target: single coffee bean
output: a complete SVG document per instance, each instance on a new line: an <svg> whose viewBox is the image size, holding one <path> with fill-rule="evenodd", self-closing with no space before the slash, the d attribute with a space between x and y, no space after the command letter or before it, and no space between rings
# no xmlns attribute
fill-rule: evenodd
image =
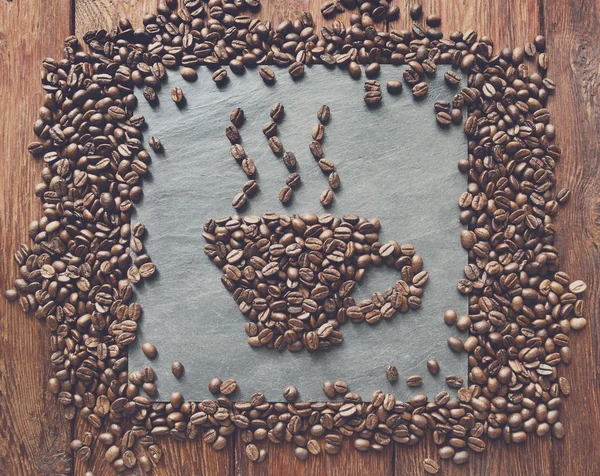
<svg viewBox="0 0 600 476"><path fill-rule="evenodd" d="M276 77L274 72L270 67L266 66L260 68L259 73L261 77L265 83L270 84L274 82Z"/></svg>
<svg viewBox="0 0 600 476"><path fill-rule="evenodd" d="M181 378L183 375L184 371L184 367L182 363L178 361L176 361L172 363L172 371L173 375L177 378Z"/></svg>
<svg viewBox="0 0 600 476"><path fill-rule="evenodd" d="M323 384L323 390L325 394L328 398L335 398L336 396L336 392L335 387L333 382L329 381L325 381Z"/></svg>
<svg viewBox="0 0 600 476"><path fill-rule="evenodd" d="M304 460L308 459L309 455L309 453L307 449L302 447L297 447L294 452L295 456L300 460Z"/></svg>
<svg viewBox="0 0 600 476"><path fill-rule="evenodd" d="M328 177L328 181L331 188L331 189L336 190L341 186L341 181L338 173L336 172L331 172Z"/></svg>
<svg viewBox="0 0 600 476"><path fill-rule="evenodd" d="M219 393L222 383L221 379L214 377L209 383L208 388L211 393L215 394Z"/></svg>
<svg viewBox="0 0 600 476"><path fill-rule="evenodd" d="M300 175L297 173L291 173L286 179L286 183L290 188L294 189L298 187L300 183L301 179Z"/></svg>
<svg viewBox="0 0 600 476"><path fill-rule="evenodd" d="M275 155L279 155L282 154L283 150L283 145L281 141L278 136L272 136L274 137L269 137L268 142L268 144L272 151Z"/></svg>
<svg viewBox="0 0 600 476"><path fill-rule="evenodd" d="M376 105L381 102L382 97L381 92L382 91L376 90L372 90L374 91L369 91L365 92L364 96L364 100L367 105L371 106Z"/></svg>
<svg viewBox="0 0 600 476"><path fill-rule="evenodd" d="M294 153L289 151L285 151L283 155L283 161L286 166L289 170L293 170L296 168L297 164L297 160Z"/></svg>
<svg viewBox="0 0 600 476"><path fill-rule="evenodd" d="M462 352L464 349L464 345L463 341L456 337L450 337L447 339L448 345L452 351L457 352Z"/></svg>
<svg viewBox="0 0 600 476"><path fill-rule="evenodd" d="M149 140L149 146L156 152L162 150L162 145L161 141L158 137L152 136Z"/></svg>
<svg viewBox="0 0 600 476"><path fill-rule="evenodd" d="M320 201L321 205L325 207L330 206L333 201L334 195L333 197L333 193L331 189L327 189L322 192L322 193L320 197Z"/></svg>
<svg viewBox="0 0 600 476"><path fill-rule="evenodd" d="M429 88L427 83L425 82L421 82L413 86L412 92L413 96L417 98L421 98L425 96L428 92Z"/></svg>
<svg viewBox="0 0 600 476"><path fill-rule="evenodd" d="M412 20L417 21L421 18L422 14L422 6L420 3L417 3L413 4L410 10L410 16Z"/></svg>
<svg viewBox="0 0 600 476"><path fill-rule="evenodd" d="M142 345L142 350L145 355L150 359L154 359L157 357L158 353L156 346L151 343L147 342Z"/></svg>
<svg viewBox="0 0 600 476"><path fill-rule="evenodd" d="M233 379L226 379L220 386L220 392L225 395L229 395L233 393L237 388L237 382Z"/></svg>
<svg viewBox="0 0 600 476"><path fill-rule="evenodd" d="M247 196L243 191L237 194L236 194L232 200L232 204L233 208L237 210L242 208L246 205L247 201Z"/></svg>
<svg viewBox="0 0 600 476"><path fill-rule="evenodd" d="M422 377L414 375L412 376L407 377L406 382L409 387L418 387L422 385L423 381Z"/></svg>
<svg viewBox="0 0 600 476"><path fill-rule="evenodd" d="M289 67L288 71L289 73L292 78L297 79L303 76L304 74L304 65L299 62L295 62Z"/></svg>
<svg viewBox="0 0 600 476"><path fill-rule="evenodd" d="M398 371L396 366L390 364L390 365L387 366L386 371L386 377L388 381L393 383L397 381L399 376Z"/></svg>
<svg viewBox="0 0 600 476"><path fill-rule="evenodd" d="M322 142L324 138L325 130L323 124L319 123L312 128L312 138L313 140L318 142Z"/></svg>
<svg viewBox="0 0 600 476"><path fill-rule="evenodd" d="M259 187L256 181L256 180L249 180L242 188L242 192L246 194L247 198L248 197L254 196L257 192Z"/></svg>
<svg viewBox="0 0 600 476"><path fill-rule="evenodd" d="M439 15L431 14L433 15L428 15L426 18L426 24L431 27L435 28L439 27L441 23L441 19Z"/></svg>
<svg viewBox="0 0 600 476"><path fill-rule="evenodd" d="M432 375L436 375L439 373L440 369L439 363L435 360L432 359L427 361L427 366L428 370Z"/></svg>
<svg viewBox="0 0 600 476"><path fill-rule="evenodd" d="M256 462L259 458L260 455L259 450L254 444L250 444L246 445L245 450L247 456L250 461Z"/></svg>
<svg viewBox="0 0 600 476"><path fill-rule="evenodd" d="M464 381L460 376L452 375L448 375L445 380L447 385L451 388L458 389L462 387L464 383Z"/></svg>
<svg viewBox="0 0 600 476"><path fill-rule="evenodd" d="M223 69L225 68L220 68L215 71L212 75L212 80L219 85L224 83L228 79L228 75L227 70Z"/></svg>
<svg viewBox="0 0 600 476"><path fill-rule="evenodd" d="M283 396L287 401L292 402L296 401L298 397L298 390L296 387L292 386L287 386L283 393Z"/></svg>
<svg viewBox="0 0 600 476"><path fill-rule="evenodd" d="M181 104L184 98L183 91L182 89L178 87L174 87L171 91L171 99L177 104Z"/></svg>
<svg viewBox="0 0 600 476"><path fill-rule="evenodd" d="M198 75L195 69L188 67L185 67L181 68L180 73L183 79L189 82L197 81Z"/></svg>
<svg viewBox="0 0 600 476"><path fill-rule="evenodd" d="M279 195L279 201L282 203L287 203L291 200L293 195L293 191L291 187L287 185L280 190Z"/></svg>
<svg viewBox="0 0 600 476"><path fill-rule="evenodd" d="M18 298L18 292L14 289L10 288L12 289L7 289L4 294L5 298L9 301L13 302L14 301Z"/></svg>
<svg viewBox="0 0 600 476"><path fill-rule="evenodd" d="M230 122L237 128L238 128L243 124L244 120L244 112L242 108L238 107L234 108L230 114Z"/></svg>
<svg viewBox="0 0 600 476"><path fill-rule="evenodd" d="M322 105L318 110L317 113L317 117L321 124L327 124L330 120L331 116L330 107L326 105Z"/></svg>
<svg viewBox="0 0 600 476"><path fill-rule="evenodd" d="M423 462L423 467L426 472L430 474L437 474L439 471L439 465L436 461L429 458L426 458Z"/></svg>
<svg viewBox="0 0 600 476"><path fill-rule="evenodd" d="M444 74L444 78L447 84L451 86L455 86L459 84L461 81L461 76L455 72L453 71L449 71Z"/></svg>
<svg viewBox="0 0 600 476"><path fill-rule="evenodd" d="M376 62L372 62L374 63L370 63L365 69L365 72L366 76L370 79L372 79L376 77L380 74L380 64Z"/></svg>
<svg viewBox="0 0 600 476"><path fill-rule="evenodd" d="M390 94L399 94L402 92L403 86L402 82L399 80L391 80L387 82L387 89Z"/></svg>
<svg viewBox="0 0 600 476"><path fill-rule="evenodd" d="M280 123L283 119L285 113L284 110L284 105L280 103L277 103L272 107L270 112L270 116L276 123Z"/></svg>
<svg viewBox="0 0 600 476"><path fill-rule="evenodd" d="M277 133L277 126L276 122L272 121L270 121L263 126L262 131L264 135L268 138L275 136Z"/></svg>
<svg viewBox="0 0 600 476"><path fill-rule="evenodd" d="M226 136L232 144L238 144L240 140L240 136L238 128L233 124L229 124L226 128Z"/></svg>

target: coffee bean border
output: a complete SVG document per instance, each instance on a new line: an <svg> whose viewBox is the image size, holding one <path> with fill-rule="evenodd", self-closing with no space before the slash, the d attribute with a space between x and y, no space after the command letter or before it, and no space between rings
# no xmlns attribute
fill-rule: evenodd
<svg viewBox="0 0 600 476"><path fill-rule="evenodd" d="M471 451L484 451L486 437L520 444L532 435L562 438L566 432L559 416L563 396L570 394L570 384L557 370L571 359L570 333L586 326L581 296L587 287L558 269L554 216L570 194L566 189L556 192L555 166L561 155L546 104L556 85L546 76L549 60L542 35L524 46L495 50L492 40L472 30L442 36L439 17L429 15L423 25L421 5L412 6L412 30L385 30L379 23L397 18L400 9L386 1L335 0L325 2L321 10L326 17L354 8L349 27L338 21L316 33L310 13L275 26L246 16L244 11L261 7L259 0L184 0L182 4L168 0L144 18L144 28L135 31L127 19L120 20L116 29L90 31L83 36L90 51L81 51L76 37L66 39L64 59L44 59L42 82L46 95L33 129L40 139L30 144L29 153L43 161L42 180L34 189L44 206L44 216L28 228L32 244L22 246L15 256L20 276L4 295L47 324L51 334L53 376L48 388L58 396L67 418L83 417L95 430L71 444L79 460L87 461L96 442L106 447L105 458L117 472L137 465L149 472L162 453L153 438L164 433L181 440L201 436L217 450L224 448L227 436L240 430L250 460L264 461L267 452L254 444L263 440L294 442L298 459L322 452L338 454L343 437L353 437L357 450L381 450L390 443L416 444L427 431L432 431L439 458L465 464ZM418 393L407 402L397 402L392 394L375 393L368 403L342 385L333 385L345 392L342 402L269 404L260 393L245 402L232 403L226 396L237 386L228 380L218 387L225 394L213 401L188 402L175 392L167 405L139 395L139 387L153 382L152 368L127 373L127 347L135 340L142 309L132 301L132 285L153 276L155 268L143 247L144 225L130 223L131 210L142 196L141 181L151 163L142 143L143 117L132 113L137 101L133 86L143 87L143 98L154 103L167 69L180 66L184 80L195 81L197 66L214 68L213 81L227 81L226 63L234 74L256 65L265 82L277 81L272 65L285 66L294 78L301 79L306 65L319 64L345 68L354 79L365 73L368 104L384 100L376 79L380 63L408 65L402 77L417 98L428 94L426 78L440 64L450 64L467 77L468 86L434 107L439 125L447 127L460 122L466 105L464 128L468 141L468 156L458 166L469 177L468 189L460 199L460 221L469 228L460 237L470 257L458 290L469 295L469 315L458 318L450 310L443 319L471 331L462 347L454 340L451 347L469 352L469 387L458 390L458 401L443 391L432 401ZM425 471L436 472L439 464L429 458L424 463ZM388 85L388 92L402 93L397 81ZM456 84L458 72L445 75L448 84ZM152 139L149 146L160 149L160 138Z"/></svg>

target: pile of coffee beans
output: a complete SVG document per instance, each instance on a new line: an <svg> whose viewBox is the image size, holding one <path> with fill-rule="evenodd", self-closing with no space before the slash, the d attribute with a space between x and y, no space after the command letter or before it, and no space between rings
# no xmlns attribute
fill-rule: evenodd
<svg viewBox="0 0 600 476"><path fill-rule="evenodd" d="M308 213L290 216L267 212L262 216L228 216L208 221L204 226L203 236L208 243L203 250L223 272L222 283L232 294L240 310L250 320L246 325L249 346L298 351L305 348L311 351L325 350L343 341L339 326L348 320L372 324L419 307L428 275L423 269L423 261L412 245L401 245L393 241L386 243L379 242L380 222L376 219L370 220L354 215L345 215L342 219L329 214L319 216ZM398 270L400 280L383 292L374 292L371 299L366 299L357 303L351 295L370 265L387 265Z"/></svg>
<svg viewBox="0 0 600 476"><path fill-rule="evenodd" d="M5 295L47 325L50 332L53 373L48 389L57 395L68 420L78 415L102 433L96 438L88 432L71 449L82 462L90 458L92 445L106 447L105 459L119 472L136 465L149 472L162 456L154 437L167 434L180 441L201 436L217 450L224 449L228 435L241 430L249 459L259 462L267 455L256 446L262 440L294 442L298 459L322 452L337 454L344 437L353 437L357 450L381 450L390 443L413 445L431 430L441 458L465 464L471 453L485 450L485 437L520 444L533 435L565 437L559 409L572 387L559 370L571 361L572 332L586 327L583 296L586 286L560 270L554 216L571 195L567 189L557 191L555 169L561 156L547 103L556 86L547 76L549 60L543 35L523 47L495 49L493 40L472 30L442 35L439 17L430 14L422 25L422 8L416 4L410 13L415 22L410 30L388 29L384 21L395 19L400 11L387 0L341 0L324 3L322 13L330 17L346 9L352 10L349 26L338 20L316 32L311 13L276 25L251 18L246 12L260 7L259 0L166 1L136 30L123 18L115 29L88 31L83 38L90 50L81 50L76 36L65 40L64 58L43 60L42 86L46 94L34 130L39 139L28 146L32 156L43 160L42 180L34 189L43 204L43 216L29 226L30 245L24 245L15 253L20 275ZM458 166L469 178L468 188L460 199L460 220L469 231L460 237L470 259L457 289L469 295L469 316L445 315L446 323L469 330L473 338L462 350L468 352L469 383L458 391L458 401L443 391L432 402L423 394L416 394L407 402L398 402L393 395L376 392L367 403L350 391L340 403L268 403L260 393L245 402L231 402L226 396L198 403L185 401L180 394L172 394L169 404L154 402L139 392L154 381L150 370L128 373L127 348L135 341L142 310L133 300L133 285L154 275L156 269L143 247L144 225L131 223L131 211L142 196L142 180L152 162L142 143L145 118L133 113L138 100L134 87L142 87L145 100L154 103L168 69L179 70L186 82L197 80L197 66L212 68L214 82L223 83L232 74L256 67L266 84L277 80L272 65L285 68L298 81L309 64L337 65L359 79L364 65L368 80L375 80L382 64L405 65L403 79L416 97L427 95L426 77L440 64L450 64L457 71L444 76L448 84L455 85L460 72L468 84L435 109L440 124L458 123L466 106L464 131L468 139L468 155ZM437 472L435 459L425 460L426 472ZM292 155L283 156L286 165L296 163ZM244 242L244 230L231 233Z"/></svg>

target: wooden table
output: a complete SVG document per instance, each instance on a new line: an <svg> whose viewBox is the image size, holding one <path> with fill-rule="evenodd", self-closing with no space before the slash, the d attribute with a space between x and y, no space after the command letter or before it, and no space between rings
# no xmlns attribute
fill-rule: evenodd
<svg viewBox="0 0 600 476"><path fill-rule="evenodd" d="M549 105L557 131L557 141L564 153L557 172L559 185L572 189L572 201L559 213L557 241L562 268L572 276L588 283L586 302L588 328L573 338L573 364L563 371L572 383L573 393L565 402L562 418L568 433L563 441L533 438L521 447L494 442L486 453L474 456L464 468L443 463L441 474L503 475L591 475L600 473L600 452L598 446L600 431L600 352L597 317L600 310L600 254L600 43L598 35L600 4L594 0L424 0L424 12L441 14L443 31L475 29L493 38L497 46L516 46L532 40L539 33L546 35L550 60L549 76L557 82L557 93ZM45 56L62 57L63 39L73 33L80 37L89 29L111 28L120 16L127 16L138 26L144 14L155 10L156 0L0 0L0 290L9 287L17 272L11 255L26 238L29 221L40 217L41 205L34 195L34 185L39 179L41 164L29 158L25 147L33 139L32 126L43 97L39 80L40 62ZM85 424L66 422L56 398L46 391L46 382L51 376L48 332L42 324L22 313L19 307L0 298L0 475L83 474L91 468L97 476L108 473L97 450L94 462L86 468L72 460L68 447L70 440L85 429ZM242 444L232 444L218 454L199 442L178 443L164 440L164 462L154 474L185 475L263 474L276 475L423 475L422 459L436 454L432 440L414 448L390 447L382 454L361 454L351 448L336 457L323 456L302 462L294 458L292 445L270 446L267 463L253 465L245 457ZM298 17L303 9L312 12L319 27L324 23L319 11L321 0L264 0L260 17L277 23L281 18ZM409 28L408 10L413 1L394 0L402 9L401 20L388 27Z"/></svg>

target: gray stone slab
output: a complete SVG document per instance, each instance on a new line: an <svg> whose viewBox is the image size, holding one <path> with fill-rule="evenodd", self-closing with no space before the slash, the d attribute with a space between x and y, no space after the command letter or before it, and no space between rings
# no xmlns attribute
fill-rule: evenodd
<svg viewBox="0 0 600 476"><path fill-rule="evenodd" d="M442 322L443 311L453 308L461 315L467 313L467 300L455 290L468 258L459 241L458 198L466 187L466 177L458 172L456 162L467 153L462 127L439 128L432 109L435 99L451 99L454 92L444 85L442 67L430 84L428 98L417 103L407 89L397 97L385 92L385 81L401 77L402 68L382 66L383 100L379 108L369 109L363 101L363 81L352 80L345 72L317 66L308 69L303 80L293 81L285 70L278 70L276 85L266 88L256 69L239 76L230 74L230 81L221 89L212 82L209 71L201 67L198 80L189 84L173 71L159 94L159 106L152 108L142 99L136 112L146 115L148 126L144 137L159 136L165 152L153 155L150 178L144 181L144 199L137 208L137 219L147 225L146 249L159 269L157 278L137 288L137 297L144 310L138 341L130 350L130 370L152 365L157 375L159 399L165 399L173 391L181 391L187 399L199 400L211 397L206 386L211 377L235 378L240 386L234 397L241 400L260 390L272 401L280 400L283 387L296 384L303 400L323 401L322 381L347 380L351 389L369 397L376 388L395 393L401 399L415 393L403 381L409 375L418 374L424 377L422 390L432 395L445 388L444 377L452 373L467 378L467 356L452 354L445 340L456 333ZM284 213L323 212L318 195L327 187L327 180L308 150L318 106L329 104L333 118L326 128L325 154L336 163L343 184L329 211L339 217L347 212L381 219L381 239L414 244L430 274L421 309L373 325L348 323L342 326L343 344L325 353L293 352L249 348L244 330L245 318L220 282L220 272L203 253L202 225L207 219L235 213L230 200L247 180L240 167L230 156L229 143L224 134L232 108L243 107L247 120L240 130L245 151L256 161L260 191L243 213L259 215L270 210ZM287 112L278 132L286 149L296 154L303 183L289 206L280 205L277 197L288 173L281 159L274 157L261 130L274 103L282 101ZM372 268L354 296L358 299L376 290L383 291L398 279L398 272L385 268ZM158 347L159 357L151 363L140 350L141 343L151 341ZM385 366L391 362L398 367L401 378L394 386L385 379ZM170 99L170 89L175 86L183 88L187 103L179 108ZM424 362L432 358L439 360L442 372L435 378L429 375ZM175 359L185 364L185 376L177 381L169 368Z"/></svg>

